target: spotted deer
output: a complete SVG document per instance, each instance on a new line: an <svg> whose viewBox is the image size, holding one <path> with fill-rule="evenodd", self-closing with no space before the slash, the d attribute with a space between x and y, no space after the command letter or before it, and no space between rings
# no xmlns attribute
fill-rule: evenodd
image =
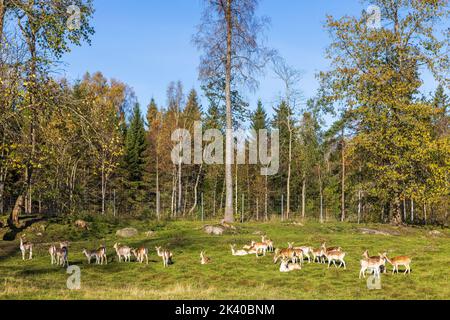
<svg viewBox="0 0 450 320"><path fill-rule="evenodd" d="M327 257L328 263L328 268L330 268L332 262L337 269L337 267L336 261L340 262L339 268L343 266L344 266L344 269L346 269L346 264L344 260L346 253L341 251L336 250L334 251L327 251L325 254L326 259Z"/></svg>
<svg viewBox="0 0 450 320"><path fill-rule="evenodd" d="M252 242L252 249L253 247L256 251L256 255L258 258L261 253L264 255L262 256L266 256L266 253L268 249L268 245L265 243L257 243L253 241Z"/></svg>
<svg viewBox="0 0 450 320"><path fill-rule="evenodd" d="M274 252L274 245L273 241L267 238L267 236L262 236L262 243L265 243L267 246L267 251L270 252Z"/></svg>
<svg viewBox="0 0 450 320"><path fill-rule="evenodd" d="M211 264L209 263L211 263L211 259L210 258L206 256L204 251L203 250L200 254L201 261L201 265Z"/></svg>
<svg viewBox="0 0 450 320"><path fill-rule="evenodd" d="M393 266L393 270L392 274L399 273L399 266L404 266L405 270L404 274L410 274L411 272L411 267L412 259L407 256L400 256L389 259L386 254L384 254L384 258Z"/></svg>
<svg viewBox="0 0 450 320"><path fill-rule="evenodd" d="M379 252L378 256L370 256L368 250L366 250L363 254L364 259L371 259L380 263L380 268L383 267L384 274L385 273L387 273L386 264L386 259L384 256L388 253L380 254ZM380 271L381 273L381 270Z"/></svg>
<svg viewBox="0 0 450 320"><path fill-rule="evenodd" d="M22 254L22 260L25 261L25 256L28 250L29 256L29 260L32 260L33 256L33 244L30 242L26 241L24 242L22 237L20 237L20 243L19 247Z"/></svg>
<svg viewBox="0 0 450 320"><path fill-rule="evenodd" d="M287 248L288 249L276 249L275 251L274 260L273 260L275 265L277 263L279 259L287 259L290 261L295 261L296 259L296 254L295 250Z"/></svg>
<svg viewBox="0 0 450 320"><path fill-rule="evenodd" d="M69 266L68 255L68 248L66 247L62 247L64 248L56 248L56 252L55 250L56 255L57 265L64 267L68 267Z"/></svg>
<svg viewBox="0 0 450 320"><path fill-rule="evenodd" d="M86 257L88 261L88 264L91 264L92 258L95 258L96 260L96 264L99 264L99 258L97 250L89 251L88 250L84 248L82 252Z"/></svg>
<svg viewBox="0 0 450 320"><path fill-rule="evenodd" d="M51 245L48 251L49 251L49 252L51 259L51 265L57 264L56 263L56 247L55 245Z"/></svg>
<svg viewBox="0 0 450 320"><path fill-rule="evenodd" d="M230 245L231 248L231 252L233 256L244 256L249 255L249 252L245 250L236 250L236 244Z"/></svg>
<svg viewBox="0 0 450 320"><path fill-rule="evenodd" d="M285 273L290 272L296 270L301 270L301 265L299 264L294 263L290 264L288 259L282 259L281 262L280 268L280 272Z"/></svg>
<svg viewBox="0 0 450 320"><path fill-rule="evenodd" d="M384 260L381 254L379 257L370 257L369 258L368 253L367 251L363 254L364 260L363 258L360 262L361 267L359 276L360 280L363 276L365 279L365 274L367 270L372 270L376 278L380 278L380 267L384 264Z"/></svg>
<svg viewBox="0 0 450 320"><path fill-rule="evenodd" d="M140 248L132 250L133 255L134 255L139 263L143 263L145 257L146 263L147 265L148 263L148 249L144 247L140 247Z"/></svg>
<svg viewBox="0 0 450 320"><path fill-rule="evenodd" d="M162 258L164 266L164 267L168 267L172 262L172 259L173 255L170 251L166 249L162 249L161 247L155 247L158 256Z"/></svg>
<svg viewBox="0 0 450 320"><path fill-rule="evenodd" d="M131 248L127 246L120 246L120 244L119 243L115 243L115 245L113 246L116 251L117 257L118 255L119 262L121 262L123 257L125 262L130 262L131 260Z"/></svg>

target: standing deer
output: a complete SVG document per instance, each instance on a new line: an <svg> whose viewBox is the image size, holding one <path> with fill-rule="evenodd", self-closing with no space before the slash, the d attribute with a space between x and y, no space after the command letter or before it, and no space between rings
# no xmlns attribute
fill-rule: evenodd
<svg viewBox="0 0 450 320"><path fill-rule="evenodd" d="M25 242L24 242L22 237L20 237L20 245L19 247L22 254L22 258L24 262L25 260L25 256L28 250L29 254L29 260L32 260L33 254L33 245L32 243L27 241Z"/></svg>
<svg viewBox="0 0 450 320"><path fill-rule="evenodd" d="M201 261L201 265L211 264L209 263L211 263L211 259L210 258L206 256L204 251L203 250L200 254Z"/></svg>
<svg viewBox="0 0 450 320"><path fill-rule="evenodd" d="M346 269L346 264L344 260L346 253L341 251L336 251L329 251L328 252L324 254L328 261L328 268L330 268L332 262L337 269L337 266L336 261L339 261L340 263L339 268L343 266L344 266L344 269Z"/></svg>
<svg viewBox="0 0 450 320"><path fill-rule="evenodd" d="M173 254L168 250L167 249L163 249L160 247L155 247L158 256L162 258L164 266L164 267L168 267L168 265L172 263Z"/></svg>
<svg viewBox="0 0 450 320"><path fill-rule="evenodd" d="M56 263L56 247L55 245L51 245L49 249L49 253L51 258L51 265L57 264Z"/></svg>
<svg viewBox="0 0 450 320"><path fill-rule="evenodd" d="M57 265L59 265L63 267L69 266L68 255L68 248L66 247L62 247L64 248L56 248L55 252L56 254Z"/></svg>
<svg viewBox="0 0 450 320"><path fill-rule="evenodd" d="M144 261L144 257L146 260L146 264L148 264L148 249L144 247L140 247L140 248L132 250L133 255L134 255L139 263L143 263Z"/></svg>
<svg viewBox="0 0 450 320"><path fill-rule="evenodd" d="M393 270L392 274L395 274L395 272L399 273L399 266L404 266L405 270L404 275L412 273L411 272L411 267L412 259L407 256L401 256L390 259L388 258L386 254L384 254L384 258L393 266Z"/></svg>
<svg viewBox="0 0 450 320"><path fill-rule="evenodd" d="M373 270L374 274L376 278L380 278L380 267L385 264L385 260L381 254L377 257L369 257L367 250L363 255L364 259L361 260L360 263L361 266L359 278L361 279L363 276L365 279L365 274L367 270Z"/></svg>
<svg viewBox="0 0 450 320"><path fill-rule="evenodd" d="M120 262L122 261L122 257L124 257L124 261L126 262L130 262L131 260L131 248L130 248L127 246L120 246L120 244L119 243L115 243L115 245L113 246L116 251L119 261Z"/></svg>

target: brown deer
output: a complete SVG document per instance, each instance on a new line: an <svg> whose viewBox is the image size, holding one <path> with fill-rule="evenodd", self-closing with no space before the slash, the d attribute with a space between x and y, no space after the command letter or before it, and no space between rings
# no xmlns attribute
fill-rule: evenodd
<svg viewBox="0 0 450 320"><path fill-rule="evenodd" d="M404 274L410 274L411 272L411 267L412 259L407 256L400 256L389 259L385 253L384 258L393 266L393 270L392 274L399 273L399 266L404 266L405 270Z"/></svg>
<svg viewBox="0 0 450 320"><path fill-rule="evenodd" d="M211 264L209 263L211 263L211 259L210 258L206 256L204 251L203 250L200 254L201 261L201 265Z"/></svg>

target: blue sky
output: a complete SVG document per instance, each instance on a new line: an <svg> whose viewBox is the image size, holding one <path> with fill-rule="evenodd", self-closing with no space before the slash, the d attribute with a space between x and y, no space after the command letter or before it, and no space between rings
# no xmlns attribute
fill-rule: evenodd
<svg viewBox="0 0 450 320"><path fill-rule="evenodd" d="M159 104L166 104L166 88L170 81L182 80L186 91L195 88L201 95L198 77L198 69L200 52L192 45L191 39L200 20L203 0L95 0L94 4L96 11L92 22L96 32L92 39L92 45L73 48L72 52L64 57L63 75L72 80L80 79L86 71L92 72L101 71L107 78L115 78L128 84L133 88L144 110L153 96ZM327 69L328 63L324 56L325 49L330 42L329 35L323 27L327 13L338 17L346 15L359 15L364 8L359 0L262 0L257 14L271 17L271 27L267 35L269 45L276 50L293 66L304 71L304 75L301 90L306 98L314 95L318 85L314 75L319 71ZM253 109L260 97L269 113L283 88L281 84L269 70L260 80L261 84L256 93L247 92L244 94Z"/></svg>

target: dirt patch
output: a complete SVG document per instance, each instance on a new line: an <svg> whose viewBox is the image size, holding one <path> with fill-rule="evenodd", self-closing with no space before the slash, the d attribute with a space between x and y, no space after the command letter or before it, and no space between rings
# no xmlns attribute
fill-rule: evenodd
<svg viewBox="0 0 450 320"><path fill-rule="evenodd" d="M392 230L379 230L364 228L360 228L359 231L360 232L363 234L377 235L390 236L399 236L402 234L398 231Z"/></svg>

